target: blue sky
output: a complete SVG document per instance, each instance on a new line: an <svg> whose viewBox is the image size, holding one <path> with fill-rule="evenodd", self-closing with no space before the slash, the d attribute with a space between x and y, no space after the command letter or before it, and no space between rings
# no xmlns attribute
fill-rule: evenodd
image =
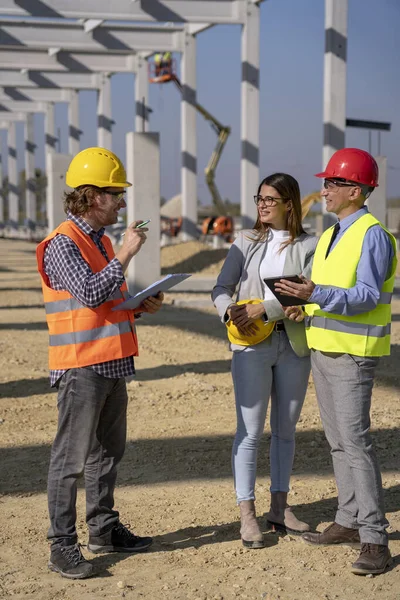
<svg viewBox="0 0 400 600"><path fill-rule="evenodd" d="M261 7L260 114L260 178L279 170L285 171L298 178L303 196L319 188L314 175L322 166L322 113L324 38L324 0L266 0ZM347 95L347 117L392 122L392 130L381 134L381 153L388 157L388 196L400 196L400 47L396 38L400 27L400 0L349 0ZM224 124L231 126L232 132L217 171L217 182L222 196L233 202L240 202L240 45L241 27L221 25L197 35L197 64L198 100ZM150 85L151 130L161 132L161 192L167 199L180 191L180 95L174 85ZM113 129L113 151L125 158L125 133L134 129L134 75L117 74L112 77ZM203 203L209 203L210 199L203 172L217 137L200 115L198 121L198 196ZM96 145L96 101L94 92L80 92L82 147ZM67 106L59 103L56 107L56 122L61 134L61 151L67 152ZM348 128L346 134L346 145L368 149L368 131ZM35 131L37 147L36 166L44 167L43 117L37 114ZM377 132L372 135L372 153L378 153ZM22 131L18 128L18 150L22 149ZM4 151L4 133L1 146Z"/></svg>

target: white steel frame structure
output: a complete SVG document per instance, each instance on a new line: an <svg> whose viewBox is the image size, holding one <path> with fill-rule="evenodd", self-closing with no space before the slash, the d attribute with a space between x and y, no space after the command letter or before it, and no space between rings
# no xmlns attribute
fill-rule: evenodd
<svg viewBox="0 0 400 600"><path fill-rule="evenodd" d="M109 107L109 73L136 69L142 75L136 78L140 86L147 87L147 69L143 53L152 53L158 48L183 53L181 78L184 90L181 107L181 174L183 230L187 240L196 235L197 207L197 143L195 110L196 88L195 63L196 51L195 34L212 25L221 23L242 25L241 142L241 212L244 226L248 226L254 219L252 196L258 184L259 171L259 6L262 0L216 0L211 2L204 0L144 0L139 3L126 0L98 0L95 4L90 0L3 0L0 10L0 69L17 69L22 57L28 69L30 82L35 71L38 88L42 77L44 82L50 77L43 69L63 70L65 74L90 74L94 71L103 71L103 100L100 94L100 109L104 106L104 144L109 138L108 120L112 115L105 110ZM143 89L136 97L136 126L147 114L146 106L141 106L142 98L148 98ZM102 53L106 53L107 68L95 67L102 62ZM131 23L121 25L107 20L119 20ZM26 21L16 20L15 17L24 17ZM77 19L71 24L67 19Z"/></svg>

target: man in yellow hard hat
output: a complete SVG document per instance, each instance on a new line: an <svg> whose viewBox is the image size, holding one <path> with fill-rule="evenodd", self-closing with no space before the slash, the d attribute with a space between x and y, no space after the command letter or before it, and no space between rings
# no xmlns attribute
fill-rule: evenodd
<svg viewBox="0 0 400 600"><path fill-rule="evenodd" d="M172 58L172 53L168 51L163 53L162 58L161 66L162 74L171 74Z"/></svg>
<svg viewBox="0 0 400 600"><path fill-rule="evenodd" d="M147 228L137 228L141 221L132 222L127 228L122 246L116 255L104 228L117 222L119 209L125 207L124 190L130 186L123 164L115 154L104 148L95 147L83 150L71 160L65 182L74 190L65 194L64 207L68 218L37 246L38 269L41 277L49 335L49 361L51 385L58 390L58 430L52 447L48 479L48 499L50 522L48 538L51 542L50 569L70 579L84 579L94 574L93 565L82 556L76 530L77 479L84 474L86 491L86 520L89 530L88 549L93 553L116 552L143 552L152 544L152 538L136 536L120 522L119 513L113 509L117 467L125 451L127 397L126 378L135 375L134 358L138 353L134 311L114 310L128 295L123 271L145 242ZM156 313L164 300L161 294L158 298L147 298L137 310L143 312Z"/></svg>
<svg viewBox="0 0 400 600"><path fill-rule="evenodd" d="M161 75L162 59L162 54L159 52L158 52L154 55L155 75L157 77Z"/></svg>

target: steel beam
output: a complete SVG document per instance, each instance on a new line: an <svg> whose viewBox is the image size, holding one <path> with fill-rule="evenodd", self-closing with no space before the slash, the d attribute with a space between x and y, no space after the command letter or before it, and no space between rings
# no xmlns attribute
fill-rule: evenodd
<svg viewBox="0 0 400 600"><path fill-rule="evenodd" d="M183 51L182 28L148 27L117 25L108 26L102 25L89 32L85 32L83 24L73 23L63 23L58 20L50 21L43 21L32 19L21 21L0 19L0 48L8 50L14 48L18 49L27 48L51 50L56 54L59 50L97 52L117 52L121 54L131 54L141 50L153 52L156 48L161 48L165 51Z"/></svg>
<svg viewBox="0 0 400 600"><path fill-rule="evenodd" d="M5 70L0 70L0 82L3 87L14 87L21 88L57 90L73 89L77 90L82 89L97 89L100 87L101 79L98 74L67 73L51 72L44 72L38 73L37 71ZM0 50L0 66L2 62L2 53Z"/></svg>
<svg viewBox="0 0 400 600"><path fill-rule="evenodd" d="M131 54L111 53L94 53L61 51L54 55L50 56L47 50L16 48L12 50L3 48L0 52L0 68L5 69L28 70L28 76L34 83L39 78L38 74L34 74L35 71L53 71L62 72L66 74L76 73L88 76L92 73L113 72L131 72L136 70L136 55ZM43 76L43 82L47 81ZM54 87L61 86L60 83ZM57 82L56 76L54 79Z"/></svg>
<svg viewBox="0 0 400 600"><path fill-rule="evenodd" d="M199 23L243 23L246 4L245 0L192 0L188 1L178 0L143 0L139 2L123 0L96 0L96 3L91 0L2 0L0 13L15 16L26 16L54 18L73 18L119 20L180 23L186 22Z"/></svg>
<svg viewBox="0 0 400 600"><path fill-rule="evenodd" d="M43 102L26 102L22 101L18 102L14 101L0 101L0 114L4 113L8 113L12 114L15 112L25 113L34 112L32 113L41 112L46 112L46 104ZM0 116L0 120L3 118Z"/></svg>
<svg viewBox="0 0 400 600"><path fill-rule="evenodd" d="M19 89L7 86L8 87L0 87L0 103L15 102L15 103L24 102L44 102L48 101L57 102L68 102L70 98L69 90L55 89Z"/></svg>
<svg viewBox="0 0 400 600"><path fill-rule="evenodd" d="M10 112L0 112L0 129L7 129L10 122L15 121L25 121L26 119L26 113L16 112L8 111Z"/></svg>

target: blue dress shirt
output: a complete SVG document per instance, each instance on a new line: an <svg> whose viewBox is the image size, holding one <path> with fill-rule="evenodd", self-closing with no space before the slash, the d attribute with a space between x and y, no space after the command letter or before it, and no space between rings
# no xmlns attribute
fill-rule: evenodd
<svg viewBox="0 0 400 600"><path fill-rule="evenodd" d="M356 282L354 286L348 289L316 285L309 301L318 304L323 311L339 315L352 316L373 310L377 306L383 284L388 275L394 255L394 250L388 235L380 226L376 225L369 228L364 237L360 259L357 267ZM330 250L331 251L339 242L345 231L360 217L369 212L365 206L356 212L340 221L340 230Z"/></svg>

